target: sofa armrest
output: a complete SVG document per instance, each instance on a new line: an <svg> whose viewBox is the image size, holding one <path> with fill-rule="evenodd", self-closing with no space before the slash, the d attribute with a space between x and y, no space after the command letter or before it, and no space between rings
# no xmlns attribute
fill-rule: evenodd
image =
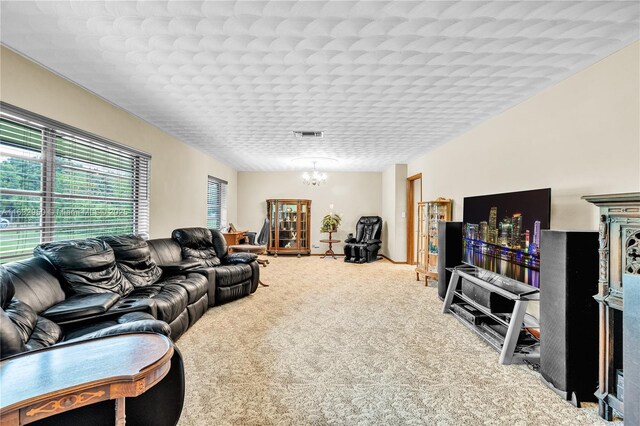
<svg viewBox="0 0 640 426"><path fill-rule="evenodd" d="M241 264L249 264L257 260L258 256L253 253L240 252L238 253L233 253L229 254L222 259L222 263L226 265Z"/></svg>
<svg viewBox="0 0 640 426"><path fill-rule="evenodd" d="M159 265L163 272L168 275L174 275L181 272L189 271L193 269L201 266L200 262L193 260L184 260L179 262L161 265Z"/></svg>
<svg viewBox="0 0 640 426"><path fill-rule="evenodd" d="M381 244L381 240L377 239L373 239L366 241L366 244L371 245L377 245Z"/></svg>
<svg viewBox="0 0 640 426"><path fill-rule="evenodd" d="M65 328L74 328L88 324L111 320L115 320L124 314L133 313L142 313L149 314L152 318L157 318L157 307L155 301L151 299L141 299L125 298L119 300L105 312L97 314L71 319L58 320L55 322Z"/></svg>
<svg viewBox="0 0 640 426"><path fill-rule="evenodd" d="M208 282L208 292L207 290L208 298L208 306L212 308L215 304L216 298L216 290L215 267L200 267L187 271L190 273L198 273L203 275L207 278Z"/></svg>
<svg viewBox="0 0 640 426"><path fill-rule="evenodd" d="M106 313L121 297L116 293L109 292L107 293L83 294L70 296L63 301L43 311L40 315L56 323L69 321L89 317L93 317Z"/></svg>
<svg viewBox="0 0 640 426"><path fill-rule="evenodd" d="M126 298L121 300L105 313L105 316L114 317L112 316L134 313L143 313L151 315L153 318L157 318L157 307L155 301L151 299L134 299L132 298L128 299Z"/></svg>
<svg viewBox="0 0 640 426"><path fill-rule="evenodd" d="M354 238L352 233L349 233L347 237L344 241L344 243L356 243L357 240Z"/></svg>

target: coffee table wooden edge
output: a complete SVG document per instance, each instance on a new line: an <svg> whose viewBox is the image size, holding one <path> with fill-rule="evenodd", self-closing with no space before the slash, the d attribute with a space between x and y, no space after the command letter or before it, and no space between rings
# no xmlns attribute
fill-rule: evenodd
<svg viewBox="0 0 640 426"><path fill-rule="evenodd" d="M168 373L171 367L171 361L174 351L173 346L167 336L157 335L168 343L166 352L158 359L135 374L127 375L117 375L57 390L16 402L0 408L0 426L28 424L41 419L88 405L108 400L116 400L116 406L121 405L121 411L125 410L123 400L127 397L135 397L140 395L163 379ZM60 348L60 346L54 346L38 351L39 353ZM91 341L79 341L64 346L80 345ZM121 337L126 335L115 335L101 338L106 339ZM9 358L1 362L14 360L16 358ZM125 334L130 337L137 334Z"/></svg>

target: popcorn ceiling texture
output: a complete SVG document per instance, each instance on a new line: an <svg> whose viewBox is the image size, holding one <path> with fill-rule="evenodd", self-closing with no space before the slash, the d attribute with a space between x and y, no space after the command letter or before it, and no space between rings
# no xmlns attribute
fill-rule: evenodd
<svg viewBox="0 0 640 426"><path fill-rule="evenodd" d="M599 419L595 405L580 410L564 401L540 381L540 375L522 365L502 366L498 364L499 354L450 315L442 315L437 290L416 281L412 266L396 265L384 260L361 266L315 256L299 258L281 256L270 260L270 266L261 269L261 278L271 287L261 287L253 295L209 310L177 343L184 358L186 374L186 400L179 426L222 425L470 425L564 426L613 425Z"/></svg>
<svg viewBox="0 0 640 426"><path fill-rule="evenodd" d="M380 171L395 163L402 163L448 140L625 46L639 38L640 3L636 1L551 1L339 2L321 1L299 2L176 2L2 1L1 42L241 171L267 171L300 169L294 158L307 156L334 157L340 161L322 166L325 170ZM295 140L292 130L324 130L324 140Z"/></svg>

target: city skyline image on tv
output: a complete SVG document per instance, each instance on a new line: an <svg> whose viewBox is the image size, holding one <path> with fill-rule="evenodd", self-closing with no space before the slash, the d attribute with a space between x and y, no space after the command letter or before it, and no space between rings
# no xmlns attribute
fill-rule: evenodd
<svg viewBox="0 0 640 426"><path fill-rule="evenodd" d="M541 189L528 191L469 197L464 198L463 261L467 263L517 280L539 288L540 233L542 229L550 229L550 189Z"/></svg>

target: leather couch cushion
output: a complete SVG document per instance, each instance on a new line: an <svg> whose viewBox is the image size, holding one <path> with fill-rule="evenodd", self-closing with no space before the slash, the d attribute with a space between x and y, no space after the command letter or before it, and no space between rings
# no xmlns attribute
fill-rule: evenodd
<svg viewBox="0 0 640 426"><path fill-rule="evenodd" d="M188 295L188 303L189 305L197 301L207 294L208 288L208 279L203 274L197 273L190 273L186 275L176 275L171 277L166 280L161 282L161 285L171 284L180 286L186 290Z"/></svg>
<svg viewBox="0 0 640 426"><path fill-rule="evenodd" d="M161 267L167 264L174 264L182 261L182 252L180 244L174 238L163 238L159 239L152 239L147 241L151 254L151 258Z"/></svg>
<svg viewBox="0 0 640 426"><path fill-rule="evenodd" d="M246 264L239 264L235 265L228 265L220 266L215 268L216 276L216 287L228 287L245 281L251 279L252 271L250 265Z"/></svg>
<svg viewBox="0 0 640 426"><path fill-rule="evenodd" d="M209 229L212 237L213 246L216 252L217 256L221 259L225 258L228 253L226 241L222 232L218 230L214 229Z"/></svg>
<svg viewBox="0 0 640 426"><path fill-rule="evenodd" d="M14 324L12 317L15 317L15 312L10 312L11 316L5 311L12 304L14 292L14 287L10 275L4 267L0 266L0 357L4 358L11 355L25 351L25 335L29 336L34 326L33 320L27 322L27 326L20 329Z"/></svg>
<svg viewBox="0 0 640 426"><path fill-rule="evenodd" d="M43 317L39 317L31 307L18 299L14 298L1 310L2 314L0 317L0 339L2 342L2 352L0 355L3 359L8 356L28 350L32 350L50 346L62 340L63 336L62 330L58 325Z"/></svg>
<svg viewBox="0 0 640 426"><path fill-rule="evenodd" d="M189 298L187 291L180 285L170 283L168 284L154 284L149 286L137 288L127 296L126 300L133 299L151 299L156 303L158 319L169 323L176 319L186 308Z"/></svg>
<svg viewBox="0 0 640 426"><path fill-rule="evenodd" d="M14 295L14 286L11 277L5 267L0 265L0 307L4 309L11 301Z"/></svg>
<svg viewBox="0 0 640 426"><path fill-rule="evenodd" d="M172 237L177 240L182 248L182 258L188 260L195 260L199 262L200 266L209 267L214 267L221 264L220 260L217 255L213 242L211 232L205 228L182 228L173 230Z"/></svg>
<svg viewBox="0 0 640 426"><path fill-rule="evenodd" d="M10 263L3 267L11 278L15 292L15 297L28 305L38 313L42 312L52 306L65 300L65 293L57 276L55 269L52 264L43 258L34 257L29 259Z"/></svg>
<svg viewBox="0 0 640 426"><path fill-rule="evenodd" d="M62 340L64 336L61 328L55 323L43 317L37 317L36 325L30 337L25 346L27 350L33 350L48 347Z"/></svg>
<svg viewBox="0 0 640 426"><path fill-rule="evenodd" d="M0 358L3 359L6 357L23 352L26 350L24 342L18 330L14 325L10 318L3 309L0 309Z"/></svg>
<svg viewBox="0 0 640 426"><path fill-rule="evenodd" d="M216 253L213 247L209 248L198 249L194 249L187 247L183 247L182 252L183 258L189 260L197 260L201 266L206 267L215 267L221 264L220 260L216 255Z"/></svg>
<svg viewBox="0 0 640 426"><path fill-rule="evenodd" d="M113 249L117 265L125 276L134 287L142 287L156 283L162 274L162 270L158 266L155 261L151 259L151 253L147 242L141 237L134 235L122 235L118 236L110 236L100 237L100 240L104 241Z"/></svg>
<svg viewBox="0 0 640 426"><path fill-rule="evenodd" d="M208 295L204 295L203 297L194 303L190 304L187 308L188 315L189 321L189 326L192 326L199 318L203 316L206 312L208 308Z"/></svg>
<svg viewBox="0 0 640 426"><path fill-rule="evenodd" d="M34 255L46 258L59 270L72 292L79 294L93 293L112 292L125 296L133 290L133 286L122 274L116 265L114 251L106 242L90 237L89 239L64 241L41 244L35 248Z"/></svg>
<svg viewBox="0 0 640 426"><path fill-rule="evenodd" d="M251 292L251 280L246 280L246 281L229 286L217 288L217 299L216 303L219 305L242 297L248 296Z"/></svg>
<svg viewBox="0 0 640 426"><path fill-rule="evenodd" d="M131 312L123 315L114 320L104 321L81 326L66 333L66 340L83 340L117 334L140 332L150 332L162 334L166 336L170 336L171 330L169 326L166 322L157 320L150 314L141 312Z"/></svg>
<svg viewBox="0 0 640 426"><path fill-rule="evenodd" d="M177 229L172 232L172 238L178 241L181 247L199 248L213 247L211 232L206 228L192 227L194 228L183 228Z"/></svg>
<svg viewBox="0 0 640 426"><path fill-rule="evenodd" d="M251 262L256 261L258 258L257 254L251 253L237 252L239 253L232 253L228 255L224 258L225 264L247 264Z"/></svg>
<svg viewBox="0 0 640 426"><path fill-rule="evenodd" d="M188 310L185 310L173 321L169 325L171 332L171 337L174 342L188 329L189 325L189 319Z"/></svg>
<svg viewBox="0 0 640 426"><path fill-rule="evenodd" d="M36 325L38 316L34 310L23 302L13 298L7 306L3 308L13 325L17 329L22 341L26 343L29 339Z"/></svg>

